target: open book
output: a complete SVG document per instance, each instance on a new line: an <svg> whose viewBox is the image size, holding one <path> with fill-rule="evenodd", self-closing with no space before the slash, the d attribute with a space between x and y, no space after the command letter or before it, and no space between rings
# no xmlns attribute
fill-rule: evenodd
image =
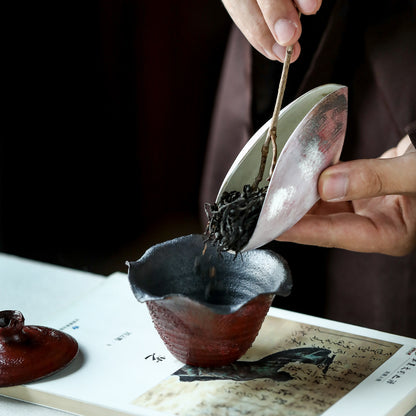
<svg viewBox="0 0 416 416"><path fill-rule="evenodd" d="M80 347L79 355L66 369L54 375L26 385L0 388L0 394L85 416L130 415L261 415L327 416L352 415L403 415L416 405L416 340L272 308L251 348L236 364L215 369L202 369L183 365L169 353L154 328L145 305L137 302L131 291L126 274L117 273L107 278L85 279L89 286L78 298L51 317L32 323L62 330L76 338ZM63 280L57 276L64 273L69 280L72 272L81 291L83 281L78 272L55 267L49 272L51 285L61 285ZM36 269L50 266L33 263ZM2 273L0 280L8 278Z"/></svg>

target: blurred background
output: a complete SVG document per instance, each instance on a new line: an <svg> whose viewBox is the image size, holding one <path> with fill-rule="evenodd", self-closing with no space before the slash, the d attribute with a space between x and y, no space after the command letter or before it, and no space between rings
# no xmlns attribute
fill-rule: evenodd
<svg viewBox="0 0 416 416"><path fill-rule="evenodd" d="M201 175L212 110L230 23L222 4L211 0L185 1L108 0L76 2L3 2L0 8L5 32L3 53L4 123L0 143L0 251L24 257L103 274L118 270L126 271L125 260L136 260L150 245L181 235L202 231L198 203Z"/></svg>

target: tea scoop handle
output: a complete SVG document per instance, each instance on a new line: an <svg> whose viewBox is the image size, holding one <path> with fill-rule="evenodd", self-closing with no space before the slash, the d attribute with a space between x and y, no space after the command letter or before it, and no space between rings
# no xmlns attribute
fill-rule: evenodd
<svg viewBox="0 0 416 416"><path fill-rule="evenodd" d="M273 152L273 156L268 179L270 180L277 161L277 149L276 138L277 126L287 80L289 67L293 51L293 46L291 45L286 48L285 59L283 65L277 96L273 113L266 139L261 150L261 158L259 170L252 187L253 189L257 189L259 184L263 179L266 162L269 151L270 141L272 144Z"/></svg>

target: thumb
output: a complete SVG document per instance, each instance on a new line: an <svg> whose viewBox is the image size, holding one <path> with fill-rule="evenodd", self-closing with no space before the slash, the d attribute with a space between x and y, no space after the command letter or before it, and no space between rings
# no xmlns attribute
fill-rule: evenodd
<svg viewBox="0 0 416 416"><path fill-rule="evenodd" d="M392 194L411 194L416 195L416 152L410 152L398 157L387 159L372 159L351 161L337 164L328 168L321 174L318 184L319 193L322 199L326 201L343 201L361 199Z"/></svg>

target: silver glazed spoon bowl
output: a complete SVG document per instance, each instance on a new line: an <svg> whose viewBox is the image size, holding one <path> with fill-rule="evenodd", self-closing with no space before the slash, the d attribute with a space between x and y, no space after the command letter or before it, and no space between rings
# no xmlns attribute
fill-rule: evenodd
<svg viewBox="0 0 416 416"><path fill-rule="evenodd" d="M344 141L347 122L347 87L335 84L325 84L306 93L281 110L277 126L277 141L278 159L269 183L268 190L254 231L243 251L257 248L273 240L290 228L304 216L319 199L317 184L319 176L323 170L339 161ZM224 179L217 197L217 202L225 191L242 191L244 186L253 183L258 172L261 155L261 149L266 137L271 121L269 119L252 137L240 152ZM272 152L270 151L267 159L264 179L260 182L259 187L267 186L267 176L272 160Z"/></svg>

